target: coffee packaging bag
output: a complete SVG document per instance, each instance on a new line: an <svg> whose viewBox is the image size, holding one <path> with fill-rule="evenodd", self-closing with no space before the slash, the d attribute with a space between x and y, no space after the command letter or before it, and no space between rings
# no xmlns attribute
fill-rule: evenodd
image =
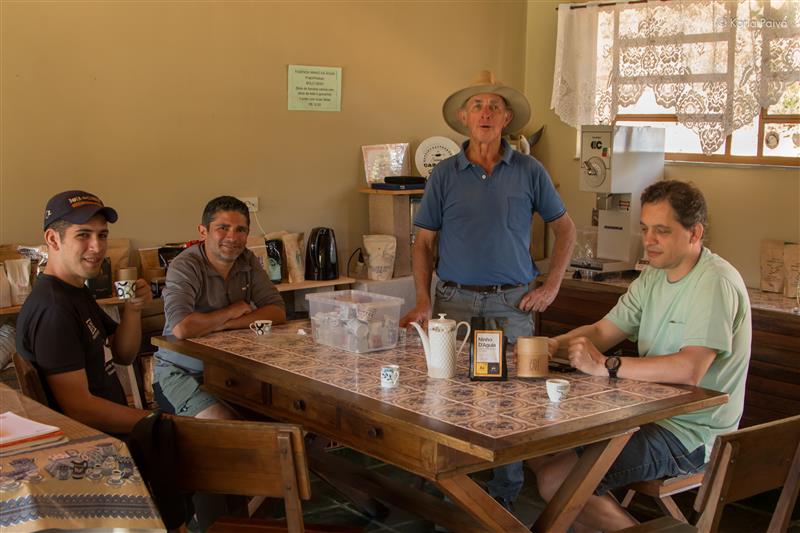
<svg viewBox="0 0 800 533"><path fill-rule="evenodd" d="M5 307L11 307L11 289L10 284L7 277L4 264L0 263L0 308Z"/></svg>
<svg viewBox="0 0 800 533"><path fill-rule="evenodd" d="M31 291L31 260L26 257L21 259L10 259L5 261L6 275L10 285L11 305L22 305Z"/></svg>
<svg viewBox="0 0 800 533"><path fill-rule="evenodd" d="M270 281L274 283L280 283L282 279L282 267L283 261L282 256L283 242L279 239L273 239L266 241L268 260L268 268L267 270Z"/></svg>
<svg viewBox="0 0 800 533"><path fill-rule="evenodd" d="M784 258L784 277L785 281L783 294L787 297L796 298L800 287L800 244L796 243L786 243L784 246L783 260Z"/></svg>
<svg viewBox="0 0 800 533"><path fill-rule="evenodd" d="M367 273L368 280L388 280L392 279L396 252L396 237L389 235L363 235L363 247L366 255Z"/></svg>
<svg viewBox="0 0 800 533"><path fill-rule="evenodd" d="M110 261L112 274L116 275L120 270L131 266L130 259L130 240L126 238L108 238L107 241L108 245L106 255Z"/></svg>
<svg viewBox="0 0 800 533"><path fill-rule="evenodd" d="M775 292L779 293L783 291L784 279L784 245L783 241L773 240L763 240L761 244L761 252L760 256L761 262L761 275L760 290L767 292Z"/></svg>
<svg viewBox="0 0 800 533"><path fill-rule="evenodd" d="M288 283L299 283L305 281L304 252L303 247L304 233L288 233L281 236L284 247L286 263L287 263Z"/></svg>

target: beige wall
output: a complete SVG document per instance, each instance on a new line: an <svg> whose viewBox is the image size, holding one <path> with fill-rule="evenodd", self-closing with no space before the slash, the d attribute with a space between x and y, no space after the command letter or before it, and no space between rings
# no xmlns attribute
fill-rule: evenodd
<svg viewBox="0 0 800 533"><path fill-rule="evenodd" d="M416 144L430 135L446 135L459 140L440 117L442 99L484 67L494 69L501 80L526 88L534 112L528 133L545 123L547 130L535 153L552 173L577 224L587 224L593 197L577 190L578 163L574 158L574 132L549 110L555 48L557 2L396 2L127 3L1 2L0 242L39 242L43 204L54 191L85 187L119 209L121 217L112 234L131 237L137 247L192 238L204 203L218 193L260 197L259 217L265 230L305 231L320 224L335 228L342 254L349 254L367 230L367 199L355 190L364 183L360 145L404 141ZM797 170L670 165L665 175L695 181L709 197L713 249L737 265L749 286L758 284L758 246L762 237L800 241L800 174ZM329 65L343 67L342 113L289 112L286 108L287 64Z"/></svg>
<svg viewBox="0 0 800 533"><path fill-rule="evenodd" d="M731 166L715 167L704 165L672 164L665 168L665 178L691 180L703 191L709 204L710 244L713 250L727 259L738 268L748 286L759 286L759 248L761 239L769 238L800 242L800 170L763 167L739 168ZM546 132L534 153L549 170L560 186L560 192L577 225L588 225L595 195L578 191L579 162L575 159L575 130L561 122L550 108L555 51L557 13L555 8L560 2L531 1L528 5L527 24L526 90L532 106L533 114L530 130L546 125Z"/></svg>
<svg viewBox="0 0 800 533"><path fill-rule="evenodd" d="M305 231L320 224L335 228L342 255L360 244L360 236L368 231L367 198L355 191L365 183L360 145L409 141L413 150L422 139L435 135L455 136L440 117L443 99L485 67L494 69L501 79L523 86L526 1L487 2L442 2L96 2L2 2L2 136L0 176L0 242L40 242L43 206L52 193L69 188L83 188L96 193L120 211L120 221L112 227L112 236L130 236L137 247L194 238L202 208L209 198L221 194L259 197L263 229ZM339 66L343 69L342 112L287 112L287 64Z"/></svg>

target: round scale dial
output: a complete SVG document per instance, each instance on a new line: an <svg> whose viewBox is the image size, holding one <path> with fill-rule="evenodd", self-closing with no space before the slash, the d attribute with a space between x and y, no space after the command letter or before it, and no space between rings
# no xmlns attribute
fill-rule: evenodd
<svg viewBox="0 0 800 533"><path fill-rule="evenodd" d="M587 184L592 187L598 187L603 184L606 178L606 168L602 159L598 157L590 157L585 163L586 170L585 179Z"/></svg>

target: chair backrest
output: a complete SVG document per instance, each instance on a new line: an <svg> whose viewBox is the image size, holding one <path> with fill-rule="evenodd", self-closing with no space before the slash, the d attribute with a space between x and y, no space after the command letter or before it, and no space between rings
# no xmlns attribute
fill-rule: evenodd
<svg viewBox="0 0 800 533"><path fill-rule="evenodd" d="M287 521L290 531L302 531L302 512L299 499L309 500L311 496L309 473L301 426L289 424L226 420L197 419L186 417L174 417L175 441L178 483L183 489L190 490L253 496L279 497L285 500Z"/></svg>
<svg viewBox="0 0 800 533"><path fill-rule="evenodd" d="M701 488L698 493L694 507L697 512L701 513L696 525L699 532L717 532L724 505L761 493L783 487L780 497L769 526L768 533L786 532L800 484L800 416L795 416L743 429L717 437Z"/></svg>
<svg viewBox="0 0 800 533"><path fill-rule="evenodd" d="M50 406L48 400L37 371L31 363L16 352L12 352L12 359L19 384L23 394L36 401L46 406Z"/></svg>

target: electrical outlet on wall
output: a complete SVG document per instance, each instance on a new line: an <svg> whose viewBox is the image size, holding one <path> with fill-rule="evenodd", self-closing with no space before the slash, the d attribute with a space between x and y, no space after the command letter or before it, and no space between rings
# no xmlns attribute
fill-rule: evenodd
<svg viewBox="0 0 800 533"><path fill-rule="evenodd" d="M250 212L258 212L259 208L259 204L258 197L239 197L240 200L246 204Z"/></svg>

